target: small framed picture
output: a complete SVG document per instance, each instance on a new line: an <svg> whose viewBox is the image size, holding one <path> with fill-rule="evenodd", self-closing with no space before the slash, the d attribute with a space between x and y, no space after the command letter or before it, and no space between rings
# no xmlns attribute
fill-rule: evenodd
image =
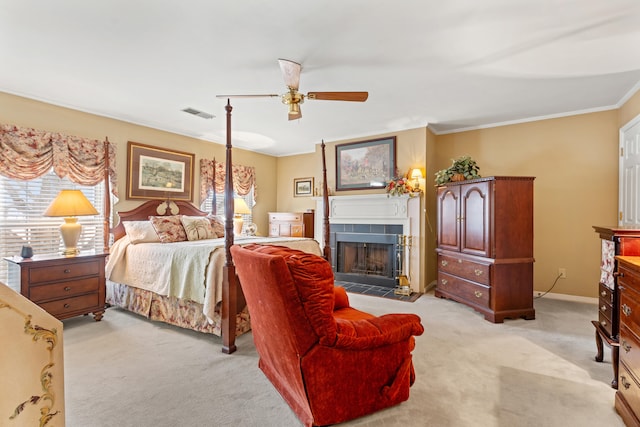
<svg viewBox="0 0 640 427"><path fill-rule="evenodd" d="M307 178L294 178L294 197L307 197L313 195L314 179L312 176Z"/></svg>

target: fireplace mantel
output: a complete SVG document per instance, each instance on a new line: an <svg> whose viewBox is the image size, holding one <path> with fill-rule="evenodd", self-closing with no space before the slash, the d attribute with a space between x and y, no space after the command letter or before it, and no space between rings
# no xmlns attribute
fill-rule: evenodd
<svg viewBox="0 0 640 427"><path fill-rule="evenodd" d="M412 289L417 292L425 288L421 284L420 263L422 257L421 250L420 209L422 192L411 198L407 195L399 196L388 196L384 194L379 194L339 196L329 196L329 224L379 224L402 225L404 235L409 236L412 243L406 261L406 267ZM322 248L324 245L324 227L322 215L315 215L315 238ZM323 199L319 197L316 199L316 212L323 213Z"/></svg>

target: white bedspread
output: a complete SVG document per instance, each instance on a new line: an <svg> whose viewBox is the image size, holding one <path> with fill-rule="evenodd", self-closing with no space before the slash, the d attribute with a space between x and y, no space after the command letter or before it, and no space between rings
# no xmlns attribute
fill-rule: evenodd
<svg viewBox="0 0 640 427"><path fill-rule="evenodd" d="M106 278L111 281L151 291L160 295L192 300L204 305L203 312L209 319L213 318L216 305L222 298L223 267L225 262L224 238L170 243L145 243L131 244L128 237L124 236L112 245L106 268ZM307 238L263 237L243 237L235 240L235 244L264 243L276 244L302 250L306 252L322 255L319 245L315 240Z"/></svg>

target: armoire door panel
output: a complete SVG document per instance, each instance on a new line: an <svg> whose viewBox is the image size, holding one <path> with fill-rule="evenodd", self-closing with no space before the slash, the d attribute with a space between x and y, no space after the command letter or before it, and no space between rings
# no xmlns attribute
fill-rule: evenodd
<svg viewBox="0 0 640 427"><path fill-rule="evenodd" d="M489 182L481 182L467 186L461 186L461 214L462 218L461 247L461 252L482 256L490 256L489 222L490 216Z"/></svg>

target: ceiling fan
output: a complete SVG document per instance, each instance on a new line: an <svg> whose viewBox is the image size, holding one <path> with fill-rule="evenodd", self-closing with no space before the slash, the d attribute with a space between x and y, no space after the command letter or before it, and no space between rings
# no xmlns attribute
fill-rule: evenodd
<svg viewBox="0 0 640 427"><path fill-rule="evenodd" d="M298 91L299 87L300 73L302 68L300 64L286 59L278 59L280 67L288 91L282 95L275 94L241 95L217 95L218 98L231 98L274 97L281 97L282 103L289 106L288 117L289 120L296 120L302 117L300 106L306 98L308 99L338 101L346 101L363 102L367 100L368 96L368 92L309 92L305 95Z"/></svg>

